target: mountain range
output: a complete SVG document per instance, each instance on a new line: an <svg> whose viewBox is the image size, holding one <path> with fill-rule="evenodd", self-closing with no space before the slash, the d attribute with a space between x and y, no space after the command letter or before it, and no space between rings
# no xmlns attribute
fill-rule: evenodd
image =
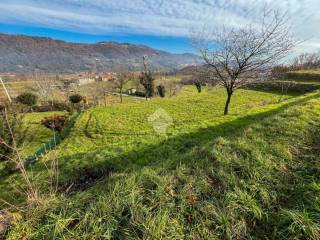
<svg viewBox="0 0 320 240"><path fill-rule="evenodd" d="M124 70L137 71L142 69L142 56L148 56L149 63L153 70L158 71L167 71L178 70L191 65L196 65L201 63L200 58L193 54L175 54L151 48L144 45L136 45L127 43L107 42L100 42L92 44L82 43L72 43L45 37L36 37L21 35L14 35L0 34L0 72L31 72L37 70L51 72L70 73L80 71L111 71Z"/></svg>

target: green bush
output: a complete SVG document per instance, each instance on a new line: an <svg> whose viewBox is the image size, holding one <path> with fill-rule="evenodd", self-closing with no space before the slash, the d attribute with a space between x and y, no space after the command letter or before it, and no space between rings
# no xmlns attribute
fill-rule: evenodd
<svg viewBox="0 0 320 240"><path fill-rule="evenodd" d="M38 96L32 93L30 93L26 92L21 94L16 98L19 103L32 107L32 106L36 105L36 104L38 100Z"/></svg>
<svg viewBox="0 0 320 240"><path fill-rule="evenodd" d="M66 116L60 115L55 115L53 116L44 118L41 122L42 125L51 130L57 132L61 132L64 128L66 125L68 121L68 117Z"/></svg>
<svg viewBox="0 0 320 240"><path fill-rule="evenodd" d="M200 81L195 81L194 83L197 89L198 93L201 93L202 89L202 85Z"/></svg>
<svg viewBox="0 0 320 240"><path fill-rule="evenodd" d="M74 104L80 103L83 99L83 98L84 97L79 94L76 94L72 95L69 97L69 101Z"/></svg>
<svg viewBox="0 0 320 240"><path fill-rule="evenodd" d="M165 86L161 85L160 85L158 86L157 87L158 92L160 96L160 97L164 98L165 96Z"/></svg>

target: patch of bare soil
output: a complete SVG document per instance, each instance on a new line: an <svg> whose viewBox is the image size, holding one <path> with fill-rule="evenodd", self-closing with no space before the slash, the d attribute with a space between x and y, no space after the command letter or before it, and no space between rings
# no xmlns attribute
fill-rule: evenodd
<svg viewBox="0 0 320 240"><path fill-rule="evenodd" d="M59 191L70 195L78 192L82 192L86 190L98 182L103 180L107 177L111 176L112 174L115 170L113 167L105 167L101 168L96 168L92 169L88 168L85 168L79 172L79 173L73 180L62 183L59 187Z"/></svg>

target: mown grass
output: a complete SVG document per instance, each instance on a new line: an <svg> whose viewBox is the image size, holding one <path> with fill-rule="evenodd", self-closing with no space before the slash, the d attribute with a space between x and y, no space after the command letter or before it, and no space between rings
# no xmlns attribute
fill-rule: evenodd
<svg viewBox="0 0 320 240"><path fill-rule="evenodd" d="M221 89L211 89L207 90L201 94L197 94L195 88L191 87L187 87L178 97L167 99L156 99L151 101L138 104L132 103L97 108L87 111L78 122L75 129L71 134L69 139L63 143L60 147L59 157L67 161L62 160L63 169L67 169L69 177L71 170L77 172L77 168L91 167L95 164L103 163L107 158L111 158L127 152L136 151L149 145L156 145L167 139L197 131L202 128L217 126L221 124L230 122L242 116L249 115L256 112L262 112L275 107L271 104L277 104L280 97L278 94L264 92L241 90L235 95L231 108L233 107L232 113L228 116L224 116L222 111L225 101L225 92ZM174 121L168 127L165 135L159 135L155 133L153 126L148 120L149 116L162 108ZM91 162L87 162L88 152L90 157L93 152L97 152L102 149L103 152L97 154L93 153L94 157ZM221 128L221 132L230 132L229 128Z"/></svg>
<svg viewBox="0 0 320 240"><path fill-rule="evenodd" d="M74 180L78 181L83 169L100 169L107 168L112 174L91 186L71 195L63 194L57 197L44 207L30 210L23 221L14 227L8 235L8 239L173 239L320 239L320 196L319 136L320 102L318 93L288 99L279 103L279 95L272 93L242 90L233 97L232 114L226 117L222 115L225 93L219 89L207 90L201 94L196 94L194 88L186 88L180 96L170 99L160 99L138 104L127 104L89 110L79 120L69 138L58 149L61 182ZM172 117L173 121L165 135L157 135L147 118L159 108L163 109ZM39 184L47 177L40 162L33 169Z"/></svg>

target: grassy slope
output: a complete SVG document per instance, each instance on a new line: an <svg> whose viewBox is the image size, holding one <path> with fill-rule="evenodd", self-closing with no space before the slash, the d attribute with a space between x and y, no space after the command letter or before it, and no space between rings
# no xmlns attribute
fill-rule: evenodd
<svg viewBox="0 0 320 240"><path fill-rule="evenodd" d="M203 128L216 127L222 132L230 132L227 123L244 116L269 110L276 107L269 104L277 103L280 97L276 94L241 90L234 96L231 113L229 116L223 116L222 112L225 100L225 94L223 90L219 89L212 89L201 94L197 94L193 87L188 87L179 96L169 99L157 99L149 102L145 102L138 104L131 103L120 105L116 105L105 108L97 108L86 112L76 125L76 129L71 133L70 138L61 145L58 150L62 166L62 170L68 173L61 176L70 176L72 171L76 172L80 169L87 166L92 167L97 164L103 163L120 155L134 152L138 152L148 147L153 147L168 139L173 138L198 131ZM148 118L159 109L163 109L173 120L173 124L168 127L166 135L160 135L156 134ZM226 125L222 129L218 126L225 123ZM149 158L144 160L148 162Z"/></svg>
<svg viewBox="0 0 320 240"><path fill-rule="evenodd" d="M25 235L30 239L50 238L83 239L97 239L102 237L117 239L213 239L220 238L241 239L249 236L259 239L265 237L277 239L307 238L318 239L320 234L319 165L317 159L319 151L318 140L320 113L320 101L316 93L275 104L279 97L274 94L251 91L239 91L233 100L232 115L225 117L221 115L225 95L219 89L197 95L190 88L179 97L168 100L156 100L141 104L131 104L91 110L84 114L69 138L58 149L62 181L72 178L85 166L93 168L102 165L115 168L113 175L89 190L70 196L60 197L54 201L45 209L33 210L30 219L16 226L10 234L10 239L18 239ZM167 137L156 135L147 120L149 115L156 111L160 106L175 120L169 128ZM42 168L35 165L36 171Z"/></svg>
<svg viewBox="0 0 320 240"><path fill-rule="evenodd" d="M26 114L24 121L25 128L28 128L27 133L26 139L24 145L22 154L26 157L34 153L42 144L46 143L49 139L53 137L53 132L45 127L41 124L41 120L45 118L46 117L56 115L67 115L67 113L59 112L45 112L41 113L30 113Z"/></svg>

